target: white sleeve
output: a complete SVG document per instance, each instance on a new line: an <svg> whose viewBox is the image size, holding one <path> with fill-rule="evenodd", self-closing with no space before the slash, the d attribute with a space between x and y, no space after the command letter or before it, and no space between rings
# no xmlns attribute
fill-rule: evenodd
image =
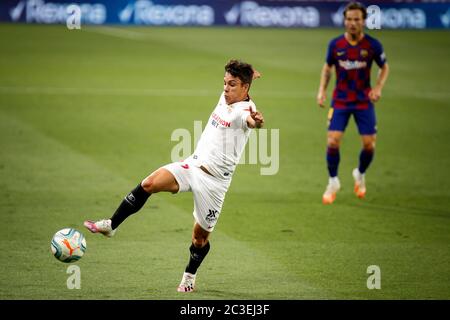
<svg viewBox="0 0 450 320"><path fill-rule="evenodd" d="M225 97L224 98L224 93L223 91L219 98L218 104L226 104Z"/></svg>
<svg viewBox="0 0 450 320"><path fill-rule="evenodd" d="M252 102L247 102L240 112L241 112L240 116L241 118L241 122L242 128L246 130L251 128L248 127L247 119L250 114L250 107L251 107L253 112L257 111L255 104Z"/></svg>

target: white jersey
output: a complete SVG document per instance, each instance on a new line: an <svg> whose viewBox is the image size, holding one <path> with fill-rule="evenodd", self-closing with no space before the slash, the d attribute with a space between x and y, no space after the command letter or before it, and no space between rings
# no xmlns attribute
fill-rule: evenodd
<svg viewBox="0 0 450 320"><path fill-rule="evenodd" d="M218 103L211 115L202 134L192 157L195 162L198 166L203 165L211 173L217 177L225 179L231 178L237 164L238 164L247 142L251 131L247 124L247 118L250 114L250 108L256 112L256 107L252 100L242 101L229 105L227 105L223 92Z"/></svg>

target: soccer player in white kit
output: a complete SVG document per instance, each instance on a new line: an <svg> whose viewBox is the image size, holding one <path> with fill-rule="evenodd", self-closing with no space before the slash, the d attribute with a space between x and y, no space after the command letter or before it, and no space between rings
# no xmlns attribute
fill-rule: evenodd
<svg viewBox="0 0 450 320"><path fill-rule="evenodd" d="M92 233L101 233L109 238L114 235L118 226L130 215L140 210L151 194L161 192L169 192L176 193L189 191L193 192L194 204L193 216L195 221L192 236L192 243L190 247L190 258L177 291L182 292L192 292L194 289L197 270L210 249L209 235L213 231L219 217L225 196L231 182L233 173L243 152L252 128L262 128L264 121L263 115L259 112L248 94L252 81L260 76L259 72L253 69L251 65L237 60L231 60L225 65L224 90L217 105L211 115L193 154L184 161L168 164L158 169L147 177L125 197L111 218L97 221L86 220L84 224Z"/></svg>

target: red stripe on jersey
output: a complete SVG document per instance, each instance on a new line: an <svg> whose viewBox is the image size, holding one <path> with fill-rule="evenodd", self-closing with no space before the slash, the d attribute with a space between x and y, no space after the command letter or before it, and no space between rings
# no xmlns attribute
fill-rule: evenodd
<svg viewBox="0 0 450 320"><path fill-rule="evenodd" d="M338 109L345 109L346 107L346 103L339 100L334 100L333 107L333 108Z"/></svg>
<svg viewBox="0 0 450 320"><path fill-rule="evenodd" d="M352 48L348 48L347 53L347 58L350 60L355 60L359 59L360 48L356 47L357 48L350 47Z"/></svg>
<svg viewBox="0 0 450 320"><path fill-rule="evenodd" d="M348 44L347 39L346 41L345 36L342 36L341 38L336 41L336 48L339 49L344 49Z"/></svg>
<svg viewBox="0 0 450 320"><path fill-rule="evenodd" d="M348 90L348 83L345 81L339 81L336 86L336 87L335 91L339 90L340 91L344 91Z"/></svg>
<svg viewBox="0 0 450 320"><path fill-rule="evenodd" d="M368 109L369 107L369 102L359 102L356 107L356 109L360 110L364 109Z"/></svg>
<svg viewBox="0 0 450 320"><path fill-rule="evenodd" d="M365 89L365 85L366 81L365 79L358 79L356 83L357 89L359 91L361 91Z"/></svg>
<svg viewBox="0 0 450 320"><path fill-rule="evenodd" d="M348 91L347 94L347 101L355 101L357 97L356 91Z"/></svg>
<svg viewBox="0 0 450 320"><path fill-rule="evenodd" d="M358 78L358 70L356 69L352 69L354 70L347 70L347 80L357 80Z"/></svg>

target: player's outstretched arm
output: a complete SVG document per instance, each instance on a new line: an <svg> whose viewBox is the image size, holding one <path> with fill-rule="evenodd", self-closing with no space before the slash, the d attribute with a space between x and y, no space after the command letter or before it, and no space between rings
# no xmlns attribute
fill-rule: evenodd
<svg viewBox="0 0 450 320"><path fill-rule="evenodd" d="M252 110L251 106L250 108L250 114L247 118L247 124L249 128L259 128L263 127L264 123L264 118L261 112L257 111L256 112Z"/></svg>
<svg viewBox="0 0 450 320"><path fill-rule="evenodd" d="M254 80L260 78L262 75L260 72L255 69L253 69L253 73L252 80Z"/></svg>
<svg viewBox="0 0 450 320"><path fill-rule="evenodd" d="M319 88L317 96L317 103L322 109L325 105L326 97L326 92L331 76L331 72L332 66L329 66L326 62L322 68Z"/></svg>
<svg viewBox="0 0 450 320"><path fill-rule="evenodd" d="M377 102L381 97L382 90L388 77L389 73L389 67L388 63L385 63L378 73L377 81L376 84L369 93L369 97L372 102Z"/></svg>

